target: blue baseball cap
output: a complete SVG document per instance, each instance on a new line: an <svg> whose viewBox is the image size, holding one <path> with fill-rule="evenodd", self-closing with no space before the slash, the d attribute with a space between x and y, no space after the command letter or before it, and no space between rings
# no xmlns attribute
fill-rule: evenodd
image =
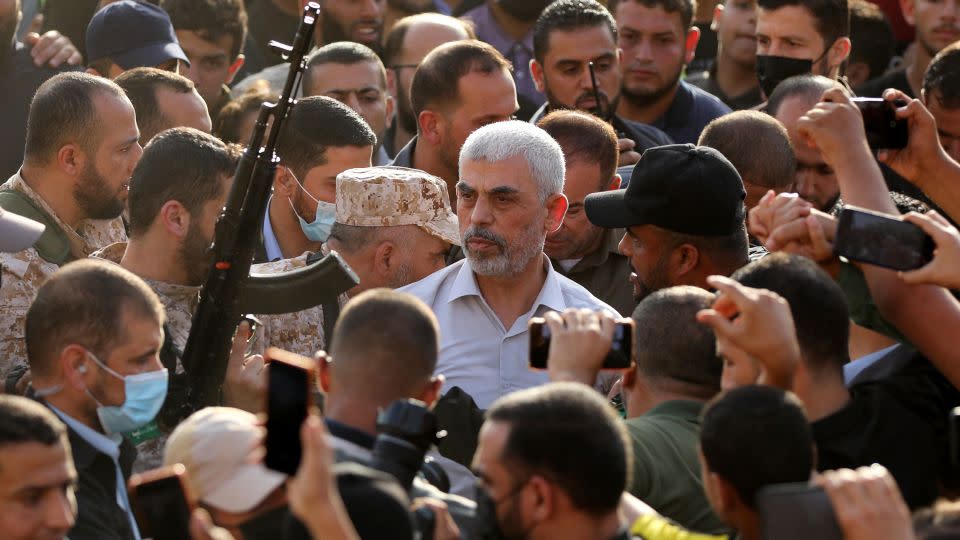
<svg viewBox="0 0 960 540"><path fill-rule="evenodd" d="M86 30L86 46L88 58L92 61L108 58L125 70L141 67L155 67L172 59L177 59L189 64L189 60L179 44L169 16L162 8L149 3L131 0L122 0L106 6L94 14Z"/></svg>

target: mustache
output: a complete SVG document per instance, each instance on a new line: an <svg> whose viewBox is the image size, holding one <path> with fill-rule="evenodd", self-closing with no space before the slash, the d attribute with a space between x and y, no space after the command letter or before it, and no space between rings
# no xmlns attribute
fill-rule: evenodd
<svg viewBox="0 0 960 540"><path fill-rule="evenodd" d="M470 226L464 234L462 240L464 244L473 239L479 238L496 244L499 248L504 249L506 248L506 240L502 237L493 233L487 229L474 226Z"/></svg>

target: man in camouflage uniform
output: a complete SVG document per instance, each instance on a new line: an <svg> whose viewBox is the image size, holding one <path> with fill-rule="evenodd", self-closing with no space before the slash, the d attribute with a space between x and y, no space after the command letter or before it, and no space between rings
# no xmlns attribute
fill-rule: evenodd
<svg viewBox="0 0 960 540"><path fill-rule="evenodd" d="M72 260L86 257L96 250L126 237L120 216L126 199L129 179L142 151L137 141L139 136L133 106L119 87L106 79L80 73L63 73L51 78L38 89L29 112L23 167L0 187L0 208L43 223L47 228L34 246L13 254L0 254L3 286L0 290L0 377L6 384L6 391L22 390L29 377L24 377L27 364L24 331L26 313L40 286L62 265Z"/></svg>
<svg viewBox="0 0 960 540"><path fill-rule="evenodd" d="M338 252L361 279L359 284L347 293L351 297L369 289L381 287L396 288L415 282L444 267L451 245L460 245L458 221L451 208L445 181L422 171L398 167L373 167L347 170L339 175L336 182L336 219L328 243L329 248Z"/></svg>
<svg viewBox="0 0 960 540"><path fill-rule="evenodd" d="M139 448L135 471L160 466L162 448L168 433L189 409L186 376L180 358L190 332L192 317L199 300L199 292L212 262L207 247L212 242L215 221L225 202L240 152L238 147L229 147L214 137L190 128L175 128L158 134L147 147L130 183L130 242L113 244L94 255L115 262L142 278L158 295L166 311L168 339L161 357L171 374L171 388L168 401L160 416L159 429L151 432L129 434ZM258 332L257 351L268 344L310 356L323 347L322 310L318 307L296 313L261 318L262 334ZM261 398L263 359L258 355L247 356L242 342L234 351L224 383L224 403L258 413ZM303 265L305 257L300 260L273 262L271 268L253 267L255 274L289 270Z"/></svg>

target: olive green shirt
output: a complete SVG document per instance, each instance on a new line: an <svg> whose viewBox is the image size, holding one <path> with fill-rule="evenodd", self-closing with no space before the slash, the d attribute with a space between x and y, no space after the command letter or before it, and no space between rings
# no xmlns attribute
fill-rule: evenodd
<svg viewBox="0 0 960 540"><path fill-rule="evenodd" d="M705 496L700 476L700 466L697 452L700 428L700 415L704 406L703 402L683 400L671 400L659 404L644 415L626 420L626 427L631 440L634 456L633 480L628 491L662 514L689 530L706 533L723 533L727 530L713 512Z"/></svg>
<svg viewBox="0 0 960 540"><path fill-rule="evenodd" d="M613 308L624 317L630 317L636 305L633 295L633 286L629 279L632 269L628 258L620 254L618 246L624 235L624 229L608 229L604 231L604 236L599 249L585 256L566 272L557 260L551 259L554 269L561 274L587 289L593 295Z"/></svg>

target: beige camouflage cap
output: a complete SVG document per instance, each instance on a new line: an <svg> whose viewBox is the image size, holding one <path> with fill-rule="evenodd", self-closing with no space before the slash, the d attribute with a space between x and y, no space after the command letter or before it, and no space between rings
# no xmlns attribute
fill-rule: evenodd
<svg viewBox="0 0 960 540"><path fill-rule="evenodd" d="M336 222L346 225L366 227L417 225L429 233L451 244L460 245L458 219L451 209L447 188L444 181L423 171L400 167L387 166L383 167L355 168L347 170L338 175L336 181Z"/></svg>

